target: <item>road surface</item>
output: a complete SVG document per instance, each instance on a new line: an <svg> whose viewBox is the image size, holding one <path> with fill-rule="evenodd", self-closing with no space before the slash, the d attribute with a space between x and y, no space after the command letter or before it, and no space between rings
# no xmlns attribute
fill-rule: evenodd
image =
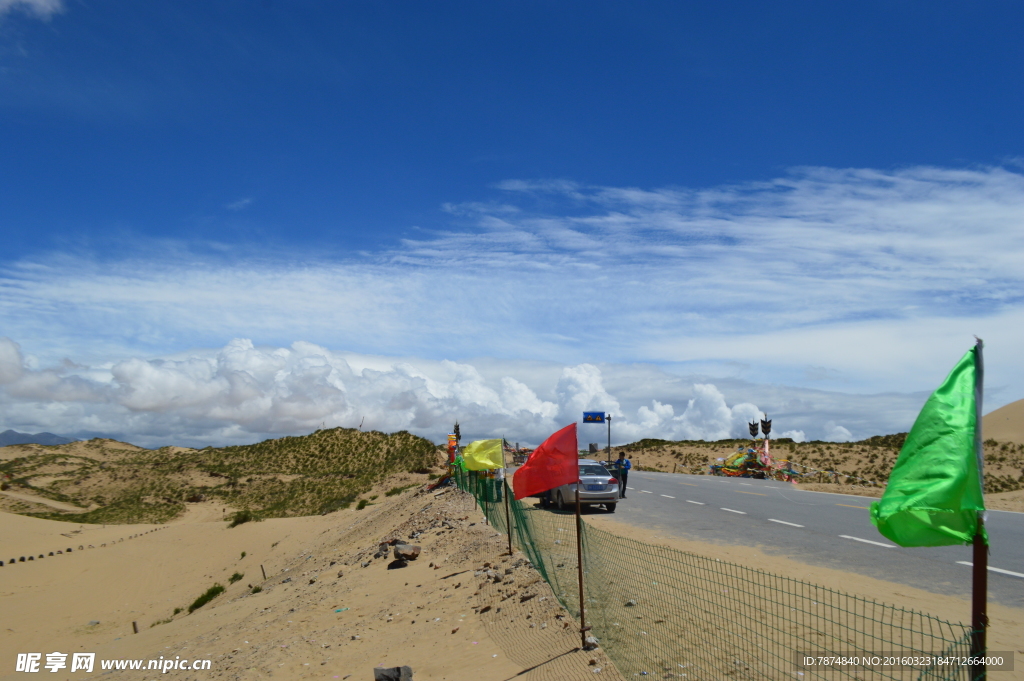
<svg viewBox="0 0 1024 681"><path fill-rule="evenodd" d="M901 548L882 536L870 521L868 508L872 498L798 490L794 485L777 481L632 471L628 481L627 499L619 505L615 520L647 528L653 523L682 538L719 543L759 546L768 553L787 556L810 564L848 571L946 594L970 593L972 549L968 546L921 548ZM989 600L1005 605L1024 609L1024 514L990 510L987 523L991 544L989 580Z"/></svg>

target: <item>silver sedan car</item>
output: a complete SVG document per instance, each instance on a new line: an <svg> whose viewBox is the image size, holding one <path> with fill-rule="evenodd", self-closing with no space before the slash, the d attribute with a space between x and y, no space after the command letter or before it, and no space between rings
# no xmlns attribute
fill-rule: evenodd
<svg viewBox="0 0 1024 681"><path fill-rule="evenodd" d="M614 512L619 501L619 482L600 462L583 458L579 462L579 470L581 483L580 492L580 506L597 505L603 505L608 513ZM559 509L568 510L575 506L576 483L570 483L551 490L551 499Z"/></svg>

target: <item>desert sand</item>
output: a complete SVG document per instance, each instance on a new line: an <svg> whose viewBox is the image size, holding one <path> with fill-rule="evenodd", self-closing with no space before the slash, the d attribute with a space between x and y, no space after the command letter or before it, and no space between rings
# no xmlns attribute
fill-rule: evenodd
<svg viewBox="0 0 1024 681"><path fill-rule="evenodd" d="M276 678L371 679L373 666L412 666L416 681L470 679L544 681L621 677L601 652L571 652L579 643L577 629L538 574L519 555L506 556L506 538L491 529L468 496L452 490L436 495L419 489L383 500L362 510L349 509L321 516L265 520L227 528L224 506L207 503L189 504L187 515L165 525L85 526L0 514L4 553L35 556L37 560L0 568L4 623L0 635L0 679L25 678L13 672L17 652L96 652L97 659L178 657L213 661L208 672L169 672L179 678ZM968 598L946 597L845 572L809 566L750 548L689 542L670 537L655 527L642 531L599 515L587 521L619 534L791 576L957 621L969 618ZM992 605L991 647L1023 653L1024 611ZM374 558L379 542L396 537L422 545L422 555L403 569L386 569L392 557ZM228 590L192 614L172 612L185 607L216 582ZM151 678L142 672L116 672L126 678ZM70 548L74 551L50 557L48 552ZM500 584L481 573L493 569ZM1024 678L1023 670L998 678ZM228 583L235 572L244 575L235 584ZM91 678L82 673L59 678Z"/></svg>
<svg viewBox="0 0 1024 681"><path fill-rule="evenodd" d="M5 514L0 515L4 550L13 556L34 555L35 561L0 567L4 623L0 636L0 678L23 678L13 670L17 652L96 652L97 659L174 657L211 659L210 672L169 672L183 678L372 678L372 667L411 665L416 679L507 679L540 664L517 678L528 680L593 678L598 667L602 678L621 678L600 651L572 653L579 636L547 586L519 555L503 556L507 544L474 509L472 499L452 490L437 497L410 491L360 510L349 509L322 516L265 520L228 529L221 505L191 504L187 515L164 526L82 526ZM403 569L386 569L391 557L374 559L379 541L398 536L423 546L423 554ZM510 588L473 575L487 564L530 600L502 602L502 590ZM185 607L216 582L228 590L192 614L172 612ZM144 672L117 672L127 678L149 678ZM70 547L74 551L50 557L48 553ZM235 572L244 575L236 584L228 581ZM407 536L417 530L425 532L411 541ZM91 678L80 672L64 678ZM253 595L250 585L263 587Z"/></svg>
<svg viewBox="0 0 1024 681"><path fill-rule="evenodd" d="M983 417L983 432L986 439L990 438L1002 442L1009 442L1024 446L1024 398L1004 406L991 412Z"/></svg>

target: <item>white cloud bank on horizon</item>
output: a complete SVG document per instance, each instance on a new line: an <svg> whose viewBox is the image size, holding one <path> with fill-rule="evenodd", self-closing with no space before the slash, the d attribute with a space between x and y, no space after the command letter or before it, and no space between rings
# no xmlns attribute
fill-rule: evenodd
<svg viewBox="0 0 1024 681"><path fill-rule="evenodd" d="M555 421L591 400L618 400L629 423L675 438L732 428L724 415L748 404L793 415L780 429L820 439L857 438L909 428L918 394L933 390L978 335L986 340L987 410L1024 396L1024 355L1018 352L1024 325L1024 175L1002 168L949 169L920 167L891 171L805 168L773 181L700 190L597 187L562 181L501 183L500 202L445 205L452 228L370 254L296 253L278 245L151 243L122 256L52 253L0 264L1 333L31 349L26 366L57 367L64 358L102 368L103 379L69 370L58 382L47 370L18 380L18 391L53 380L53 388L90 397L51 405L54 414L95 399L129 420L118 428L110 410L87 413L105 427L79 426L85 430L240 438L249 432L292 432L317 420L315 414L350 415L349 409L378 409L380 427L447 428L446 420L471 404L488 428L518 428L536 438ZM293 393L257 374L218 373L225 350L179 354L189 348L220 348L234 338L251 338L256 346L283 348L288 360L270 354L261 362L298 362L298 339L354 357L384 357L377 376L339 364L327 372L347 387ZM8 420L49 426L44 401L26 402L8 390ZM168 381L178 410L145 410L145 400L158 400L147 380ZM221 412L233 426L188 426L188 418ZM288 365L289 380L313 381L316 364ZM694 384L713 386L726 401L699 394ZM414 396L407 406L383 399L388 394ZM589 375L584 366L600 367L600 377Z"/></svg>
<svg viewBox="0 0 1024 681"><path fill-rule="evenodd" d="M749 402L729 404L718 386L662 376L660 385L648 375L643 385L629 389L623 380L638 375L636 367L609 367L622 387L620 395L610 393L602 369L586 364L526 373L539 385L531 386L487 367L488 377L473 365L448 361L420 363L337 353L300 341L287 348L257 348L247 339L236 339L223 348L164 359L127 358L102 367L87 367L68 361L56 367L34 368L17 343L0 337L0 398L7 426L19 430L49 430L71 435L112 434L144 446L175 444L200 446L245 443L282 435L307 433L323 425L388 431L409 430L440 443L456 419L469 439L503 436L516 442L536 444L566 423L580 420L584 410L601 410L613 413L613 439L617 444L646 438L713 440L745 436L746 423L763 415L759 407ZM770 414L776 422L798 423L828 439L850 440L851 432L833 422L814 426L822 417L799 414L799 402L789 401L790 412ZM605 427L581 426L580 443L605 441ZM775 435L806 439L802 430L778 431ZM637 403L653 389L660 397Z"/></svg>

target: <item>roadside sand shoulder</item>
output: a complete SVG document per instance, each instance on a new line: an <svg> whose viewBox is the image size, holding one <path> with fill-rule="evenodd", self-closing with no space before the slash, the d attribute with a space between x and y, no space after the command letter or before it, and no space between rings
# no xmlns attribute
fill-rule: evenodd
<svg viewBox="0 0 1024 681"><path fill-rule="evenodd" d="M836 590L927 613L952 622L969 622L971 614L969 573L965 572L964 597L946 596L849 572L809 565L787 558L768 554L758 548L732 545L721 545L687 540L671 535L666 527L658 526L642 529L604 516L594 515L586 520L593 526L621 536L746 566L755 567L773 573L821 585ZM1024 610L989 603L988 610L991 622L988 638L990 650L1016 650L1017 660L1024 660ZM1010 675L998 677L1024 679L1024 665L1017 664L1017 670Z"/></svg>

